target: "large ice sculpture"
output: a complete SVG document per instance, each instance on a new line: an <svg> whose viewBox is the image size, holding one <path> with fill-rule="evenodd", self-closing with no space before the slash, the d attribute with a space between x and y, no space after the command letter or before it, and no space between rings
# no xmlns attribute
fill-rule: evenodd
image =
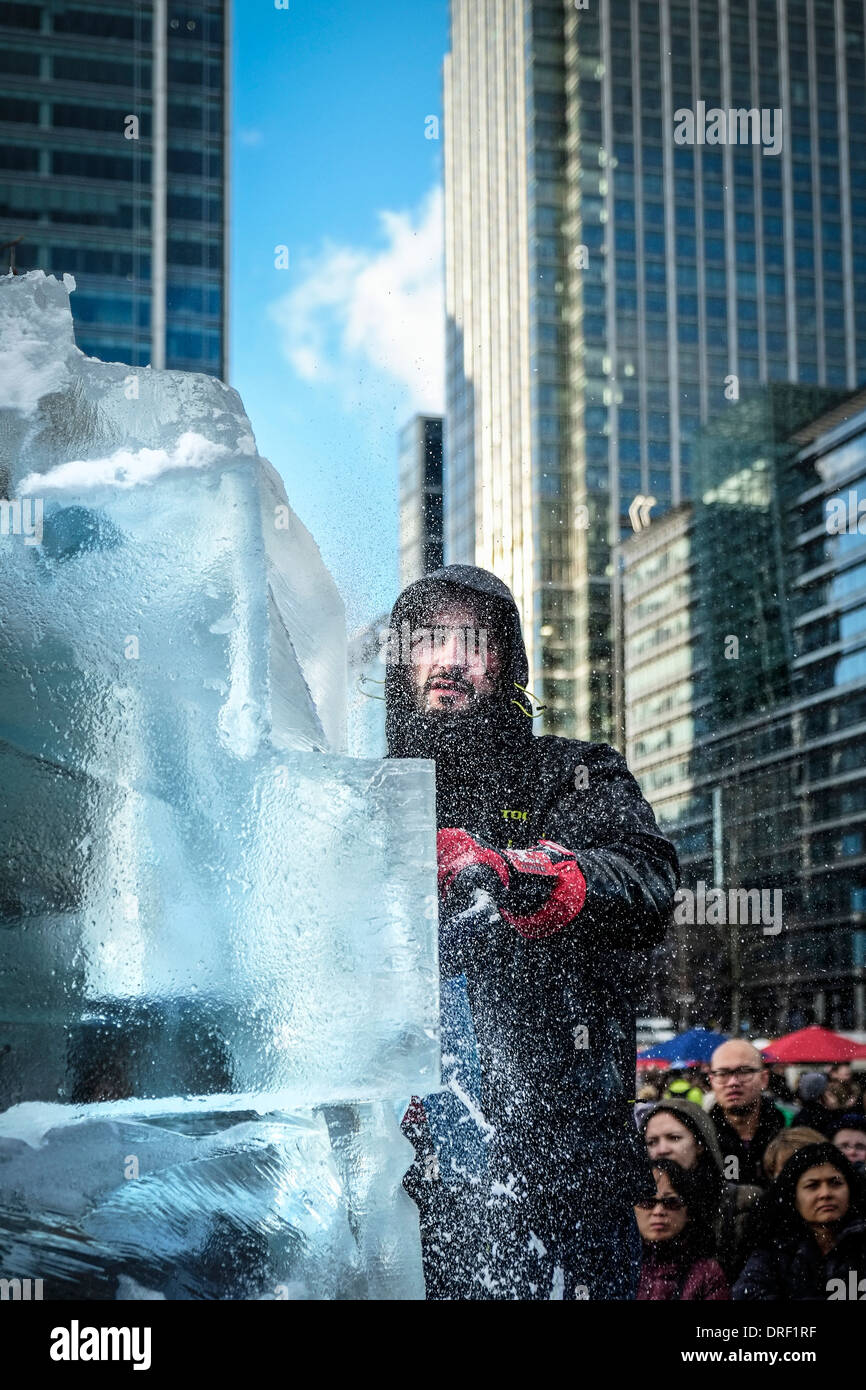
<svg viewBox="0 0 866 1390"><path fill-rule="evenodd" d="M413 1153L398 1129L400 1103L439 1084L433 783L430 765L345 757L346 638L342 602L310 535L290 509L278 474L260 457L237 393L208 376L127 367L86 358L74 345L68 286L38 273L0 279L0 497L0 924L0 1267L7 1276L44 1278L45 1298L79 1288L94 1296L239 1297L422 1297L416 1211L399 1184Z"/></svg>

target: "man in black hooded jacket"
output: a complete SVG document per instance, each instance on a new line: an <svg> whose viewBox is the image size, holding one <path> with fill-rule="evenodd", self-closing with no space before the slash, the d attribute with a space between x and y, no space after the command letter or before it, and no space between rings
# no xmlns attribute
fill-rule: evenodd
<svg viewBox="0 0 866 1390"><path fill-rule="evenodd" d="M645 951L662 941L679 879L675 851L658 827L622 757L609 746L534 734L526 655L517 608L508 587L485 570L457 565L438 570L405 589L392 610L386 683L386 725L389 756L435 760L440 910L440 964L443 980L464 975L481 1067L480 1121L488 1163L484 1179L437 1200L417 1182L429 1298L632 1298L637 1279L634 1199L654 1190L628 1101L635 1077L634 986ZM415 1102L405 1124L431 1177L422 1107Z"/></svg>

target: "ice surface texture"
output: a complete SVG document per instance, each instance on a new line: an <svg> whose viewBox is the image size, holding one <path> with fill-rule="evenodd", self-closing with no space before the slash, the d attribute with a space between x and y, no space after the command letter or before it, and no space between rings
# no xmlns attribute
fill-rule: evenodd
<svg viewBox="0 0 866 1390"><path fill-rule="evenodd" d="M421 1299L424 1295L417 1213L400 1182L412 1153L387 1106L377 1103L325 1111L260 1116L214 1111L145 1118L101 1116L80 1120L57 1113L70 1107L30 1105L0 1116L0 1266L6 1276L43 1281L43 1298L123 1298L300 1300L315 1299ZM35 1147L5 1133L13 1127L26 1130Z"/></svg>
<svg viewBox="0 0 866 1390"><path fill-rule="evenodd" d="M240 1097L268 1103L323 1132L311 1109L331 1105L341 1137L328 1151L337 1167L383 1107L439 1085L434 792L431 765L345 758L346 644L343 604L313 540L289 506L280 478L258 452L238 395L213 377L100 363L74 348L68 286L39 273L0 279L0 495L21 505L22 527L6 507L0 536L0 898L0 1108L36 1101L88 1106L137 1098ZM348 1168L376 1176L376 1164L361 1154Z"/></svg>

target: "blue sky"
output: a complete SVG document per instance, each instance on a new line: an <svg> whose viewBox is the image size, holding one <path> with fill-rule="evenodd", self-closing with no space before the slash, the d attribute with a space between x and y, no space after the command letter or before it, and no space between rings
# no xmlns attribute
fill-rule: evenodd
<svg viewBox="0 0 866 1390"><path fill-rule="evenodd" d="M442 140L425 138L431 115L441 118L441 66L447 46L447 0L417 2L290 0L289 10L276 9L271 0L240 0L235 4L232 188L231 382L242 396L262 452L284 477L291 504L314 534L347 602L350 629L390 605L397 590L397 433L416 410L441 410L443 358L441 251ZM288 247L288 269L275 268L277 246Z"/></svg>

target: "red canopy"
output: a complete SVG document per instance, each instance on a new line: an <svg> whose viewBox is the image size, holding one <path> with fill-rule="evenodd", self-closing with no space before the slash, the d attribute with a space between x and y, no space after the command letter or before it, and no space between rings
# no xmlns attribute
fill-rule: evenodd
<svg viewBox="0 0 866 1390"><path fill-rule="evenodd" d="M769 1062L792 1064L799 1063L832 1063L847 1062L857 1059L866 1059L866 1046L855 1043L841 1035L817 1026L810 1026L787 1035L763 1048L763 1057Z"/></svg>

